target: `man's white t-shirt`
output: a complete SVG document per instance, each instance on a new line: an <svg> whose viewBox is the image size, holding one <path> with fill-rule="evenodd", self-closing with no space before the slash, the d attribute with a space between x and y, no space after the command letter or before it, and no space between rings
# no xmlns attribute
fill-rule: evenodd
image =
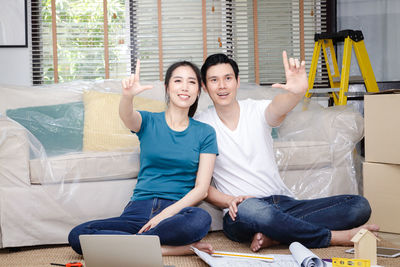
<svg viewBox="0 0 400 267"><path fill-rule="evenodd" d="M273 142L271 135L271 128L268 124L265 119L264 111L271 101L269 100L256 100L248 99L239 102L240 108L240 118L236 129L232 131L224 125L218 116L214 107L196 115L195 119L209 124L214 127L217 137L219 155L216 160L215 167L213 175L216 188L223 193L235 196L244 195L251 195L257 197L266 197L272 195L283 195L294 196L283 182L279 174L278 168L274 157Z"/></svg>

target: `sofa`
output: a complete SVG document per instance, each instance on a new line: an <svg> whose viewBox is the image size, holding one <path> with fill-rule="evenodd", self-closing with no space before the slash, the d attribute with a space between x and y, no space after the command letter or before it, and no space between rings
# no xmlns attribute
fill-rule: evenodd
<svg viewBox="0 0 400 267"><path fill-rule="evenodd" d="M0 247L13 247L67 243L68 232L75 226L89 220L118 216L128 202L135 186L140 163L137 137L124 127L118 116L118 106L121 88L119 80L102 80L98 81L81 81L32 87L24 86L0 85ZM282 125L271 132L274 139L275 156L283 180L298 198L304 199L342 194L357 194L359 189L355 146L363 136L363 119L360 113L348 107L325 107L313 102L301 102L288 116ZM134 100L135 108L153 111L165 110L163 83L156 81L152 90L145 91ZM271 99L282 91L269 87L243 83L238 93L238 98ZM222 229L222 210L204 202L199 204L212 215L211 231ZM213 104L207 94L203 93L200 98L198 113Z"/></svg>

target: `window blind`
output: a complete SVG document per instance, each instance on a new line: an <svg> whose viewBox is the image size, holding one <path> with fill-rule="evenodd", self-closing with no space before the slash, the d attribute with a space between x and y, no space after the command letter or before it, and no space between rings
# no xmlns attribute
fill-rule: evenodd
<svg viewBox="0 0 400 267"><path fill-rule="evenodd" d="M233 44L232 55L239 65L241 81L255 82L257 70L255 68L255 45L258 47L259 75L261 84L270 84L278 82L285 82L285 76L282 61L282 51L286 50L289 56L300 58L300 26L299 22L300 14L299 0L237 0L232 2L233 17L232 21L233 29ZM314 45L314 34L326 31L327 27L327 0L304 0L304 48L307 72L311 63ZM316 78L315 86L320 86L327 85L328 81L328 77L324 65L320 63L324 58L320 56ZM254 27L254 9L257 13L257 25L258 33L257 38L258 42L255 44Z"/></svg>
<svg viewBox="0 0 400 267"><path fill-rule="evenodd" d="M255 82L254 54L254 38L253 15L253 1L249 0L237 0L233 2L233 54L233 58L237 63L239 67L240 72L239 73L241 81L250 82Z"/></svg>
<svg viewBox="0 0 400 267"><path fill-rule="evenodd" d="M299 1L295 0L257 0L258 24L258 38L260 70L260 83L264 84L281 83L285 81L285 77L282 60L282 51L286 50L289 57L301 58L300 43L300 10ZM307 73L311 64L314 45L314 33L326 32L327 0L304 0L304 49ZM321 68L322 64L318 64L319 68L316 77L317 84L328 80L327 74Z"/></svg>
<svg viewBox="0 0 400 267"><path fill-rule="evenodd" d="M193 62L200 68L203 61L203 52L202 1L192 0L162 1L161 7L161 17L158 19L158 6L156 0L138 0L137 25L136 31L137 47L137 55L141 60L141 79L150 81L159 79L159 65L158 26L156 22L160 20L162 31L162 62L163 76L168 67L175 61L186 60ZM228 1L215 1L207 0L205 8L206 9L207 49L207 54L218 53L227 53L231 49L232 43L229 38L229 27L232 23L228 15L229 10Z"/></svg>
<svg viewBox="0 0 400 267"><path fill-rule="evenodd" d="M57 55L58 65L58 78L59 82L90 79L104 79L108 70L111 78L118 78L126 75L130 67L130 55L129 44L125 40L126 29L129 24L126 20L126 5L125 0L107 0L108 40L108 49L109 59L107 63L108 69L106 71L105 56L104 17L103 0L89 0L85 1L75 0L55 0L56 25L52 24L52 9L51 1L45 0L32 0L32 58L33 84L48 83L53 83L55 79L54 65L53 58ZM52 27L55 27L57 40L56 55L53 51L53 42Z"/></svg>
<svg viewBox="0 0 400 267"><path fill-rule="evenodd" d="M300 58L299 0L177 0L171 1L149 0L55 0L56 22L58 76L60 82L79 79L104 79L108 70L110 78L123 78L133 71L137 57L141 59L141 78L150 82L162 78L169 65L178 60L189 60L201 67L205 51L209 55L215 53L225 53L237 60L240 70L241 81L254 82L257 73L261 84L268 84L285 81L281 55L283 49L287 50L289 55ZM54 82L54 62L51 7L51 0L32 0L32 67L34 84ZM311 62L314 43L314 33L326 30L326 0L304 0L304 17L305 57L308 68ZM105 1L107 5L107 16L108 42L105 44L103 5ZM327 81L326 71L319 66L316 79L316 84ZM109 60L105 63L104 48L108 43ZM255 68L255 47L259 52L258 61L259 69ZM256 19L258 34L254 35L254 25ZM206 29L205 36L202 29Z"/></svg>
<svg viewBox="0 0 400 267"><path fill-rule="evenodd" d="M310 69L313 54L314 44L315 43L314 38L315 33L327 32L327 15L328 11L327 8L329 0L304 0L304 40L305 56L307 73L309 73L309 67ZM325 64L324 56L320 56L315 80L314 87L325 87L329 85L329 80ZM294 46L293 53L294 56L300 58L300 47L299 24L298 25L299 17L299 6L297 0L293 8L293 15L294 19L297 23L293 24L294 28L293 32L295 33L293 39Z"/></svg>

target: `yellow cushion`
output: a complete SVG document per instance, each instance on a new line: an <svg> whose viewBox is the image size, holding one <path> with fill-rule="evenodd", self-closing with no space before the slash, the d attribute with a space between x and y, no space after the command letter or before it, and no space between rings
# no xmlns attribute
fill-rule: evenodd
<svg viewBox="0 0 400 267"><path fill-rule="evenodd" d="M119 106L121 94L106 93L94 91L85 91L83 95L84 108L85 112L84 119L83 148L84 151L99 151L122 150L132 151L139 143L137 136L131 133L129 129L125 126L119 116ZM135 96L133 102L135 110L145 110L155 112L160 112L165 110L165 103L163 102L139 97Z"/></svg>

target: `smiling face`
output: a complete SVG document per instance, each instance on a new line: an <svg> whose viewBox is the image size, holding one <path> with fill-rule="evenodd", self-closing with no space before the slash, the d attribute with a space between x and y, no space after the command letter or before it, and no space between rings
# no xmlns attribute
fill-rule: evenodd
<svg viewBox="0 0 400 267"><path fill-rule="evenodd" d="M207 69L206 78L205 90L207 91L215 106L228 106L236 102L236 98L237 90L240 85L240 78L236 79L235 76L234 71L231 65L227 63L223 63L214 65Z"/></svg>
<svg viewBox="0 0 400 267"><path fill-rule="evenodd" d="M191 105L195 102L198 96L199 92L199 81L195 73L191 67L187 66L180 66L173 71L167 87L167 92L169 96L169 101L168 105L184 109L189 109Z"/></svg>

